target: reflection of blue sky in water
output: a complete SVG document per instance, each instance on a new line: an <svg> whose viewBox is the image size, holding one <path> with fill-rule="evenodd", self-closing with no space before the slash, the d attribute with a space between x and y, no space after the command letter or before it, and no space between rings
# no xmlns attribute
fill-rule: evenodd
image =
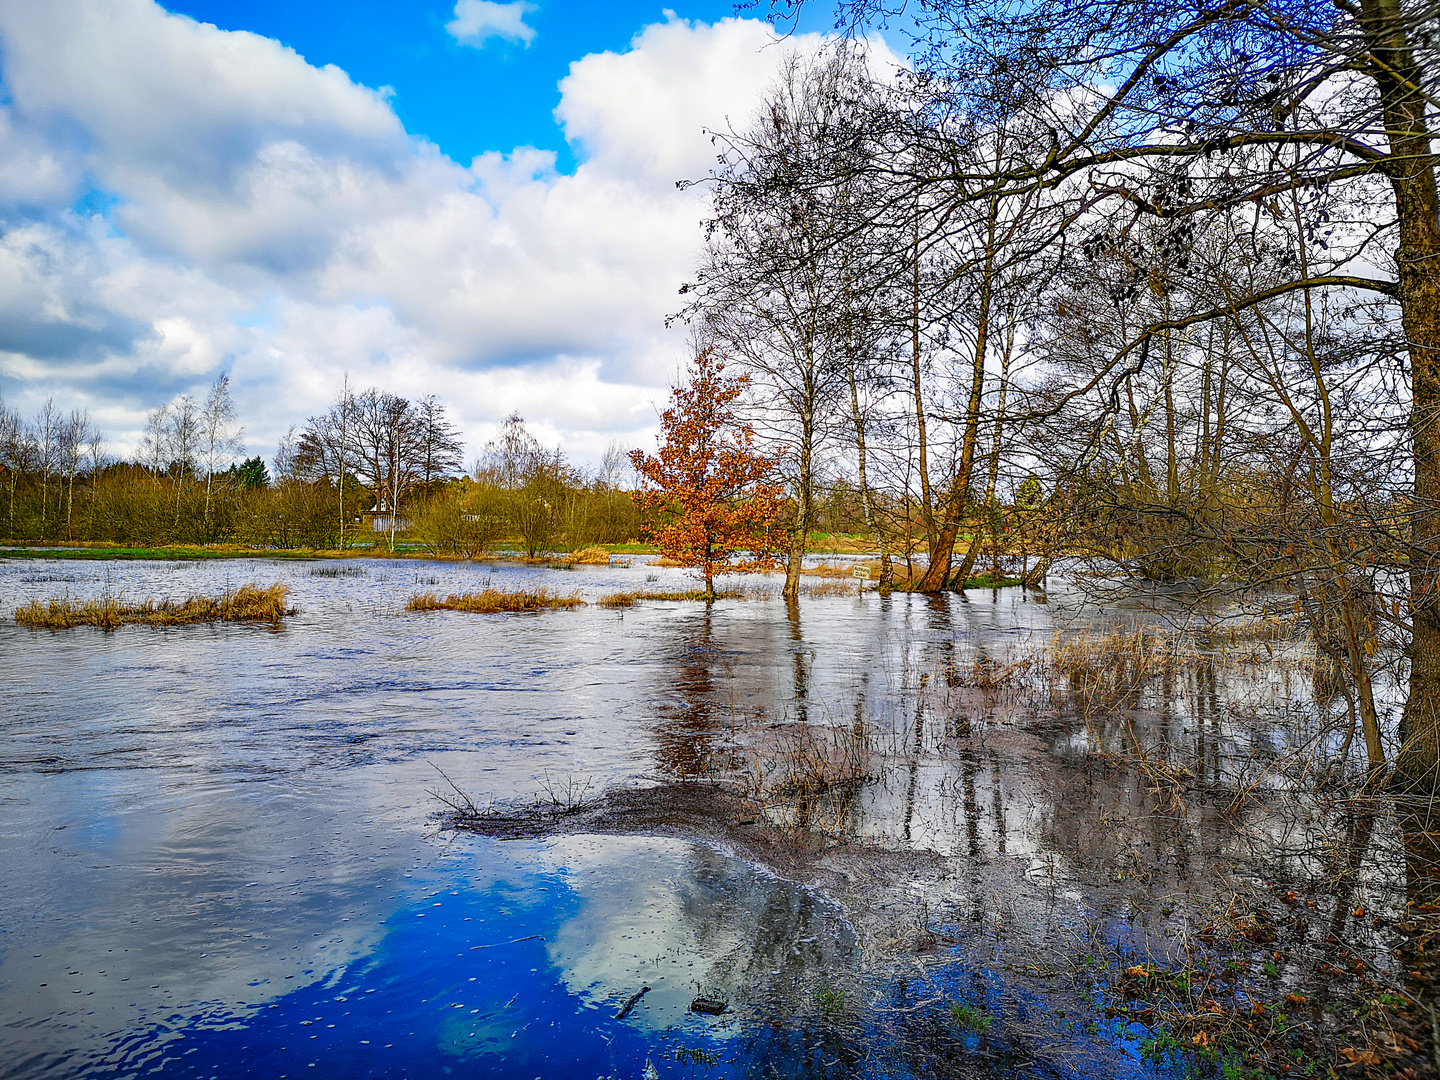
<svg viewBox="0 0 1440 1080"><path fill-rule="evenodd" d="M296 988L282 989L289 975L257 987L258 995L243 1013L212 1006L169 1032L164 1019L129 1034L105 1068L86 1069L86 1075L310 1077L410 1076L639 1077L648 1059L663 1076L929 1076L938 1062L974 1075L1038 1075L1007 1041L1002 1017L1048 1007L1033 994L1007 994L1000 967L952 967L862 990L853 939L835 908L807 892L699 846L679 841L574 837L550 845L475 842L475 854L449 859L448 872L413 902L391 912L370 952L330 968L316 951L295 959ZM1003 1022L984 1032L957 1032L912 1009L917 1001L937 994L983 1007ZM867 995L871 1014L861 1023L818 1015L814 1005L821 989L839 987ZM700 990L728 997L733 1010L720 1019L689 1013L687 1004ZM642 984L653 988L623 1021L615 1019L619 1006Z"/></svg>
<svg viewBox="0 0 1440 1080"><path fill-rule="evenodd" d="M309 982L264 1000L240 1016L211 1010L155 1052L157 1028L135 1033L129 1049L107 1074L124 1076L140 1067L178 1076L438 1076L638 1076L647 1057L668 1072L677 1048L710 1045L731 1059L716 1075L750 1072L751 1039L729 1049L744 1026L763 1017L778 1023L791 1011L784 1003L827 970L853 963L851 944L836 911L807 892L684 842L572 838L556 846L477 843L478 858L452 858L448 881L387 918L382 936L367 955L328 970L308 955L295 963ZM715 1019L688 1013L688 1003L699 989L723 992L735 1002L734 1016ZM620 1003L643 984L653 988L624 1021L614 1019ZM773 964L777 975L761 986L750 982L755 967ZM762 1060L773 1060L774 1045L765 1039Z"/></svg>

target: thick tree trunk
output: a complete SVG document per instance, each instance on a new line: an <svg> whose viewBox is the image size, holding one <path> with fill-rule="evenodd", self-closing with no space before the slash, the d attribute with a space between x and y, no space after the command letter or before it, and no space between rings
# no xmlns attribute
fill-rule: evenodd
<svg viewBox="0 0 1440 1080"><path fill-rule="evenodd" d="M958 533L959 516L957 503L961 501L952 494L946 504L945 510L940 522L929 537L929 561L925 572L920 581L913 586L913 591L933 593L943 590L949 582L955 541Z"/></svg>
<svg viewBox="0 0 1440 1080"><path fill-rule="evenodd" d="M1411 517L1410 600L1413 631L1410 690L1402 722L1403 746L1397 760L1396 785L1414 797L1429 800L1440 787L1440 215L1440 204L1430 152L1422 74L1407 39L1405 13L1399 0L1364 0L1361 20L1368 46L1379 61L1376 75L1392 157L1387 168L1396 199L1399 240L1396 255L1402 323L1406 335L1412 376L1411 432L1414 449L1414 504Z"/></svg>
<svg viewBox="0 0 1440 1080"><path fill-rule="evenodd" d="M958 467L949 487L942 523L932 534L930 549L930 564L916 591L936 592L952 584L950 569L959 528L971 503L970 486L978 445L980 416L983 394L994 279L995 230L998 212L998 199L990 202L986 255L980 289L970 387ZM968 576L974 553L973 541L964 572Z"/></svg>

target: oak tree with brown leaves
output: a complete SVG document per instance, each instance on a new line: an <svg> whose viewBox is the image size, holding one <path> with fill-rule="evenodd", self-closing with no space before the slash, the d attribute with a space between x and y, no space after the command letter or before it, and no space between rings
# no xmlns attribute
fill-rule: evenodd
<svg viewBox="0 0 1440 1080"><path fill-rule="evenodd" d="M644 484L635 497L643 510L656 515L661 522L648 530L662 557L702 571L706 598L714 598L714 575L775 568L785 535L777 523L784 507L782 486L773 480L778 461L755 451L753 429L738 420L732 407L748 385L748 376L726 376L724 359L714 350L706 348L691 363L689 384L672 389L670 407L662 414L658 454L652 457L637 449L629 457Z"/></svg>

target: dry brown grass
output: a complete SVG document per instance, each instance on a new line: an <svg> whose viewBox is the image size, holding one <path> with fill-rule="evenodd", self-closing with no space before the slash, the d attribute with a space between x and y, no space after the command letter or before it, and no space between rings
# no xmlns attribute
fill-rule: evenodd
<svg viewBox="0 0 1440 1080"><path fill-rule="evenodd" d="M88 625L111 631L128 624L171 626L205 622L267 622L278 625L283 618L295 612L287 604L289 588L278 583L269 587L247 584L218 598L193 596L179 602L169 600L124 604L113 598L80 602L65 598L30 602L15 611L15 623L37 629L59 630Z"/></svg>
<svg viewBox="0 0 1440 1080"><path fill-rule="evenodd" d="M881 566L878 560L858 561L835 563L822 562L812 567L802 568L801 575L840 578L850 578L854 576L854 571L857 567L866 569L871 580L879 580Z"/></svg>
<svg viewBox="0 0 1440 1080"><path fill-rule="evenodd" d="M598 546L592 546L570 553L567 560L572 563L582 565L608 565L610 561L610 554L605 548Z"/></svg>
<svg viewBox="0 0 1440 1080"><path fill-rule="evenodd" d="M532 592L487 589L479 593L451 594L443 598L435 593L416 594L407 602L405 610L418 612L423 611L449 610L483 614L516 613L583 606L585 602L575 595L560 596L543 589Z"/></svg>

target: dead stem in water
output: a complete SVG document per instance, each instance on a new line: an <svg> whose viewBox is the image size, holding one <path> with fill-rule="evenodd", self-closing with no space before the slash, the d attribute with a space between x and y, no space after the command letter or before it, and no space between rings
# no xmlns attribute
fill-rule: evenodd
<svg viewBox="0 0 1440 1080"><path fill-rule="evenodd" d="M449 610L483 614L500 613L516 613L583 606L585 602L575 595L561 596L542 589L532 592L487 589L479 593L451 594L443 598L435 593L416 594L407 602L405 610L415 612Z"/></svg>
<svg viewBox="0 0 1440 1080"><path fill-rule="evenodd" d="M848 799L874 778L867 734L852 727L835 727L798 722L772 725L740 748L741 765L736 783L744 796L769 812L780 823L792 828L817 828L832 810L836 832L844 831Z"/></svg>
<svg viewBox="0 0 1440 1080"><path fill-rule="evenodd" d="M219 598L192 596L181 602L169 600L124 604L113 598L81 602L66 598L29 602L15 611L15 623L35 629L60 630L85 625L112 631L128 624L171 626L208 622L267 622L278 625L283 618L295 612L287 606L289 588L278 583L269 587L247 584L234 591L227 591Z"/></svg>
<svg viewBox="0 0 1440 1080"><path fill-rule="evenodd" d="M859 589L856 584L845 581L834 580L821 582L809 587L805 592L809 596L818 598L839 596L854 597L859 595Z"/></svg>

